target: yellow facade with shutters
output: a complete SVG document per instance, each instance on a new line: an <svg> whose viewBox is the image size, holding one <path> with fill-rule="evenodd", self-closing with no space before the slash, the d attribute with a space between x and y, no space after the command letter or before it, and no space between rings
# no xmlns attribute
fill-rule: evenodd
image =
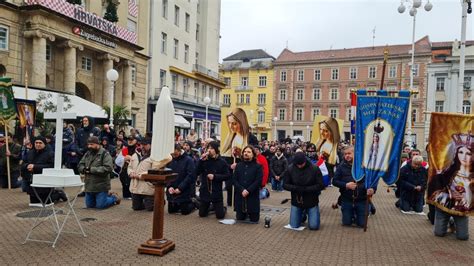
<svg viewBox="0 0 474 266"><path fill-rule="evenodd" d="M274 78L273 67L262 69L255 69L251 68L243 69L224 70L221 68L220 73L226 82L226 86L221 92L221 101L223 104L221 110L221 138L225 139L229 131L226 116L235 108L241 108L245 111L252 133L257 137L259 141L264 139L269 140L274 140L274 127L272 119L273 107L273 84Z"/></svg>

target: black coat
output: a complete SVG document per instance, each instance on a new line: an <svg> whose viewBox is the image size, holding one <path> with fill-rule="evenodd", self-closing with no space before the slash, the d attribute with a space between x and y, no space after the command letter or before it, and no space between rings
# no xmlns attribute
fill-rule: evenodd
<svg viewBox="0 0 474 266"><path fill-rule="evenodd" d="M31 184L32 178L32 174L41 174L44 168L54 168L54 153L47 148L43 148L45 149L39 150L33 149L27 152L26 160L22 163L21 168L21 173L22 177L29 181ZM26 167L30 164L34 164L33 172L28 171Z"/></svg>
<svg viewBox="0 0 474 266"><path fill-rule="evenodd" d="M317 206L319 203L319 197L320 193L324 188L321 171L318 166L312 165L307 159L305 166L301 169L294 165L290 165L289 169L285 177L284 189L291 191L291 205L301 208L311 208Z"/></svg>
<svg viewBox="0 0 474 266"><path fill-rule="evenodd" d="M285 175L288 169L288 162L283 154L279 160L276 155L272 157L270 161L270 172L271 172L273 176L280 176L280 178L283 178Z"/></svg>
<svg viewBox="0 0 474 266"><path fill-rule="evenodd" d="M413 169L411 165L411 163L408 163L400 169L399 183L401 187L402 191L414 191L414 190L416 186L420 186L422 187L422 191L423 193L426 188L427 184L427 171L424 167L420 167L417 169Z"/></svg>
<svg viewBox="0 0 474 266"><path fill-rule="evenodd" d="M355 190L350 190L346 189L346 184L350 182L356 182L352 175L352 164L349 164L346 160L338 166L333 179L332 184L337 187L338 187L343 201L350 201L348 202L357 201L365 201L367 198L367 191L364 184L363 180L357 183L357 186Z"/></svg>
<svg viewBox="0 0 474 266"><path fill-rule="evenodd" d="M261 165L254 160L250 161L243 161L237 164L233 176L233 182L235 187L234 198L234 210L237 210L248 213L260 213L260 200L259 195L260 187L262 182L263 174L263 170ZM242 196L242 192L245 188L250 194L244 199Z"/></svg>
<svg viewBox="0 0 474 266"><path fill-rule="evenodd" d="M89 119L90 124L86 127L82 127L77 130L76 137L76 141L80 155L80 156L84 155L87 151L87 139L92 136L96 136L98 137L100 133L100 130L94 127L92 123L91 119Z"/></svg>
<svg viewBox="0 0 474 266"><path fill-rule="evenodd" d="M195 174L195 166L193 160L189 156L183 155L178 156L180 157L175 158L169 163L168 163L167 167L172 169L173 173L177 173L178 175L176 179L175 179L167 185L167 190L166 190L168 201L175 203L191 202L191 196L196 192L191 190L195 187L192 184L196 181ZM172 195L167 192L169 187L177 188L182 192L178 195L174 194Z"/></svg>
<svg viewBox="0 0 474 266"><path fill-rule="evenodd" d="M228 180L231 176L227 163L220 157L214 158L209 158L205 160L199 160L196 172L196 176L201 176L201 181L200 192L199 196L202 201L207 202L211 201L216 202L222 202L223 200L222 185L224 181ZM212 181L207 178L208 173L215 175Z"/></svg>

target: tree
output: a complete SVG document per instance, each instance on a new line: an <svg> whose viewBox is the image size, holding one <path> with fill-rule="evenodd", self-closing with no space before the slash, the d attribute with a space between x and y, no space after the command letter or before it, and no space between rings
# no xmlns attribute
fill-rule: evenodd
<svg viewBox="0 0 474 266"><path fill-rule="evenodd" d="M129 126L129 122L128 117L130 117L130 111L128 110L126 106L118 105L114 105L114 116L113 114L114 122L114 128L117 130L125 129ZM110 107L106 106L107 107L103 107L103 108L106 112L109 118L110 116Z"/></svg>
<svg viewBox="0 0 474 266"><path fill-rule="evenodd" d="M44 119L44 112L56 112L57 108L57 105L51 101L53 97L52 93L46 92L40 92L36 100L37 104L36 127L42 136L43 135L49 134L53 131L55 122L51 122ZM72 107L71 100L67 95L64 95L64 106L63 111L67 111Z"/></svg>
<svg viewBox="0 0 474 266"><path fill-rule="evenodd" d="M104 19L108 20L115 23L116 22L118 22L117 7L117 5L111 0L107 0L108 4L107 5L106 11L104 17Z"/></svg>
<svg viewBox="0 0 474 266"><path fill-rule="evenodd" d="M82 5L82 0L65 0L68 2L72 4Z"/></svg>

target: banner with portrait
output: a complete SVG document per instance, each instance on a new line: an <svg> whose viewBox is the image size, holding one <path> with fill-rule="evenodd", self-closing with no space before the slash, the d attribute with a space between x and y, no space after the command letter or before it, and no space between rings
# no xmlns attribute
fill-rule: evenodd
<svg viewBox="0 0 474 266"><path fill-rule="evenodd" d="M323 152L327 158L327 162L333 165L337 164L336 163L337 156L337 148L343 134L343 130L344 120L320 115L316 115L314 119L312 130L311 142L316 145L316 151L320 156Z"/></svg>
<svg viewBox="0 0 474 266"><path fill-rule="evenodd" d="M357 182L365 178L365 184L367 188L372 188L376 187L380 178L390 185L396 182L399 174L401 155L405 131L405 127L410 99L410 91L400 91L397 97L389 97L387 91L383 90L377 91L377 96L368 96L366 90L359 90L357 94L355 150L353 169L353 176Z"/></svg>
<svg viewBox="0 0 474 266"><path fill-rule="evenodd" d="M254 136L251 133L251 129L247 115L245 110L241 108L221 108L221 144L220 151L222 156L227 158L235 156L240 157L241 152L243 148L249 144L255 144Z"/></svg>
<svg viewBox="0 0 474 266"><path fill-rule="evenodd" d="M10 120L15 118L16 114L16 109L14 103L14 95L12 90L12 86L11 79L9 78L0 78L0 118L3 122L3 123Z"/></svg>
<svg viewBox="0 0 474 266"><path fill-rule="evenodd" d="M32 139L31 138L34 134L34 130L36 118L36 101L33 100L15 99L15 104L17 112L17 116L19 121L19 125L22 130L23 140L25 144Z"/></svg>
<svg viewBox="0 0 474 266"><path fill-rule="evenodd" d="M474 215L474 170L472 153L474 150L474 115L469 115L442 113L432 113L430 126L428 152L429 157L428 184L427 195L428 199L427 201L444 211L454 215L466 216L470 216Z"/></svg>

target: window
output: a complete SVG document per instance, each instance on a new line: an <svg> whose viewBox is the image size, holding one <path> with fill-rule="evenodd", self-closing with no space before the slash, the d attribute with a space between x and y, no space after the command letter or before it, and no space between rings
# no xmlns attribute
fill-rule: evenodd
<svg viewBox="0 0 474 266"><path fill-rule="evenodd" d="M209 86L209 90L208 97L212 100L214 96L214 88L210 87Z"/></svg>
<svg viewBox="0 0 474 266"><path fill-rule="evenodd" d="M190 16L187 12L185 15L185 31L188 32L189 32L190 28Z"/></svg>
<svg viewBox="0 0 474 266"><path fill-rule="evenodd" d="M1 26L0 27L0 50L8 50L8 39L9 35L8 32L8 28Z"/></svg>
<svg viewBox="0 0 474 266"><path fill-rule="evenodd" d="M390 66L389 69L389 78L395 78L397 74L397 67L395 64L394 66Z"/></svg>
<svg viewBox="0 0 474 266"><path fill-rule="evenodd" d="M339 78L339 69L335 68L333 70L332 68L331 74L332 72L331 76L331 80L338 80Z"/></svg>
<svg viewBox="0 0 474 266"><path fill-rule="evenodd" d="M224 94L223 97L223 104L226 105L230 105L230 94Z"/></svg>
<svg viewBox="0 0 474 266"><path fill-rule="evenodd" d="M52 55L52 48L50 44L47 44L46 47L46 61L51 61Z"/></svg>
<svg viewBox="0 0 474 266"><path fill-rule="evenodd" d="M350 121L351 119L351 108L347 108L346 111L346 121Z"/></svg>
<svg viewBox="0 0 474 266"><path fill-rule="evenodd" d="M470 90L471 88L471 77L469 76L465 76L464 78L464 82L463 86L464 90Z"/></svg>
<svg viewBox="0 0 474 266"><path fill-rule="evenodd" d="M229 77L225 77L224 80L224 84L225 82L226 86L230 86L231 84L231 78Z"/></svg>
<svg viewBox="0 0 474 266"><path fill-rule="evenodd" d="M267 77L265 76L259 76L259 87L266 87L267 85Z"/></svg>
<svg viewBox="0 0 474 266"><path fill-rule="evenodd" d="M297 75L297 80L300 81L304 81L304 70L298 70Z"/></svg>
<svg viewBox="0 0 474 266"><path fill-rule="evenodd" d="M444 101L435 101L435 112L443 112L444 110Z"/></svg>
<svg viewBox="0 0 474 266"><path fill-rule="evenodd" d="M416 77L418 76L419 72L419 65L417 64L416 63L413 67L413 76Z"/></svg>
<svg viewBox="0 0 474 266"><path fill-rule="evenodd" d="M174 24L177 26L179 26L179 19L180 13L180 9L179 7L175 5L174 20Z"/></svg>
<svg viewBox="0 0 474 266"><path fill-rule="evenodd" d="M443 77L438 77L436 81L436 91L444 91L445 85L445 78Z"/></svg>
<svg viewBox="0 0 474 266"><path fill-rule="evenodd" d="M320 100L321 96L321 90L318 88L314 88L313 91L313 100Z"/></svg>
<svg viewBox="0 0 474 266"><path fill-rule="evenodd" d="M338 100L338 89L336 88L331 88L330 91L330 99L333 100Z"/></svg>
<svg viewBox="0 0 474 266"><path fill-rule="evenodd" d="M166 70L160 70L160 88L164 87L166 84Z"/></svg>
<svg viewBox="0 0 474 266"><path fill-rule="evenodd" d="M171 89L173 94L175 94L177 91L178 76L176 74L172 74L172 87Z"/></svg>
<svg viewBox="0 0 474 266"><path fill-rule="evenodd" d="M196 26L196 41L199 41L200 26L198 23Z"/></svg>
<svg viewBox="0 0 474 266"><path fill-rule="evenodd" d="M286 100L286 90L280 90L279 93L279 100L284 101Z"/></svg>
<svg viewBox="0 0 474 266"><path fill-rule="evenodd" d="M199 62L199 54L197 51L195 54L195 64L198 64Z"/></svg>
<svg viewBox="0 0 474 266"><path fill-rule="evenodd" d="M295 115L296 114L295 120L298 121L302 121L303 119L303 109L301 108L297 108L296 111Z"/></svg>
<svg viewBox="0 0 474 266"><path fill-rule="evenodd" d="M189 83L189 79L187 78L183 78L183 92L186 97L188 94Z"/></svg>
<svg viewBox="0 0 474 266"><path fill-rule="evenodd" d="M207 88L205 84L202 84L201 89L201 95L202 101L206 96L207 92Z"/></svg>
<svg viewBox="0 0 474 266"><path fill-rule="evenodd" d="M162 17L166 19L167 19L168 15L168 0L162 0Z"/></svg>
<svg viewBox="0 0 474 266"><path fill-rule="evenodd" d="M185 63L189 63L189 45L185 44L184 47L184 61Z"/></svg>
<svg viewBox="0 0 474 266"><path fill-rule="evenodd" d="M463 101L463 106L462 108L463 114L470 114L471 112L471 103L468 101Z"/></svg>
<svg viewBox="0 0 474 266"><path fill-rule="evenodd" d="M92 59L88 57L82 57L82 62L81 67L83 70L90 71L92 70Z"/></svg>
<svg viewBox="0 0 474 266"><path fill-rule="evenodd" d="M136 84L137 76L137 72L136 67L137 66L133 65L131 67L131 75L132 83L135 84Z"/></svg>
<svg viewBox="0 0 474 266"><path fill-rule="evenodd" d="M250 94L246 94L246 104L250 104Z"/></svg>
<svg viewBox="0 0 474 266"><path fill-rule="evenodd" d="M349 78L349 79L353 80L357 79L357 68L355 67L351 67L349 73L350 71Z"/></svg>
<svg viewBox="0 0 474 266"><path fill-rule="evenodd" d="M297 89L296 92L296 99L299 100L303 100L304 98L304 90L302 89Z"/></svg>
<svg viewBox="0 0 474 266"><path fill-rule="evenodd" d="M163 54L167 54L167 34L162 32L161 45L161 53Z"/></svg>
<svg viewBox="0 0 474 266"><path fill-rule="evenodd" d="M314 80L321 80L321 71L320 69L316 69L315 71L314 69Z"/></svg>
<svg viewBox="0 0 474 266"><path fill-rule="evenodd" d="M317 115L320 115L320 108L313 108L312 111L312 118L313 122L315 118Z"/></svg>
<svg viewBox="0 0 474 266"><path fill-rule="evenodd" d="M241 87L244 89L246 89L248 85L248 77L241 77Z"/></svg>
<svg viewBox="0 0 474 266"><path fill-rule="evenodd" d="M287 78L287 72L284 70L283 69L280 73L280 81L282 82L286 82Z"/></svg>
<svg viewBox="0 0 474 266"><path fill-rule="evenodd" d="M245 103L244 102L244 99L245 95L244 94L240 94L238 98L239 98L239 101L237 101L241 104Z"/></svg>
<svg viewBox="0 0 474 266"><path fill-rule="evenodd" d="M286 120L286 109L279 109L278 113L279 117L279 121L283 121Z"/></svg>
<svg viewBox="0 0 474 266"><path fill-rule="evenodd" d="M338 116L338 109L332 108L328 111L330 112L330 117L335 118L339 117Z"/></svg>
<svg viewBox="0 0 474 266"><path fill-rule="evenodd" d="M132 32L136 32L137 26L137 22L133 20L129 19L127 21L127 29Z"/></svg>
<svg viewBox="0 0 474 266"><path fill-rule="evenodd" d="M258 105L265 105L266 103L266 94L262 93L263 94L258 94Z"/></svg>
<svg viewBox="0 0 474 266"><path fill-rule="evenodd" d="M377 68L375 66L371 66L370 68L369 66L369 74L368 78L373 79L377 78L376 77Z"/></svg>
<svg viewBox="0 0 474 266"><path fill-rule="evenodd" d="M177 59L178 59L179 47L179 41L176 39L174 39L173 55L174 58Z"/></svg>
<svg viewBox="0 0 474 266"><path fill-rule="evenodd" d="M418 122L417 121L417 116L418 110L414 108L412 110L412 115L411 120L412 118L412 123Z"/></svg>
<svg viewBox="0 0 474 266"><path fill-rule="evenodd" d="M258 114L258 123L264 123L265 121L265 112L263 111L259 111Z"/></svg>

